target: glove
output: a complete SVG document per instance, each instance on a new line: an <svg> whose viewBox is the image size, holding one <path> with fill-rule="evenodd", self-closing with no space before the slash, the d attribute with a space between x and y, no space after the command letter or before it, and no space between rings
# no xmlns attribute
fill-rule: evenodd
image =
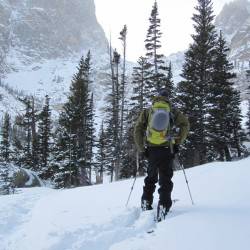
<svg viewBox="0 0 250 250"><path fill-rule="evenodd" d="M181 138L179 137L175 137L175 145L177 145L177 146L181 144Z"/></svg>

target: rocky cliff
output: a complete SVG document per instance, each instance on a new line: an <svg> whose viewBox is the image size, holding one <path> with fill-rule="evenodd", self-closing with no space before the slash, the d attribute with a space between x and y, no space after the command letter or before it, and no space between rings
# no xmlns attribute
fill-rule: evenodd
<svg viewBox="0 0 250 250"><path fill-rule="evenodd" d="M60 57L66 57L73 53L91 49L100 52L106 49L107 43L104 32L98 23L95 14L94 0L21 0L0 0L0 25L1 47L3 46L6 52L14 50L27 57L32 61L36 61L40 59L54 59Z"/></svg>
<svg viewBox="0 0 250 250"><path fill-rule="evenodd" d="M89 49L92 55L92 64L94 68L101 72L106 69L109 60L107 53L108 43L103 30L96 18L94 0L4 0L0 0L0 76L1 84L7 85L14 89L21 90L25 93L34 95L42 99L48 93L51 97L52 103L57 104L65 101L71 80L81 56L86 54ZM102 84L103 80L101 76L97 76L95 80L95 84ZM3 96L5 90L0 85L0 94Z"/></svg>
<svg viewBox="0 0 250 250"><path fill-rule="evenodd" d="M225 5L222 10L220 14L217 16L215 24L218 29L222 30L225 37L229 44L231 50L230 55L231 60L235 60L235 67L239 65L245 67L249 67L250 59L250 2L247 0L236 0ZM242 65L243 61L246 64Z"/></svg>
<svg viewBox="0 0 250 250"><path fill-rule="evenodd" d="M250 1L246 0L236 0L229 3L224 6L221 12L217 17L215 23L217 28L222 31L227 41L230 48L230 52L229 57L234 66L234 69L237 74L237 85L242 94L242 99L248 99L247 92L247 87L250 86L250 79L247 78L247 71L250 70Z"/></svg>

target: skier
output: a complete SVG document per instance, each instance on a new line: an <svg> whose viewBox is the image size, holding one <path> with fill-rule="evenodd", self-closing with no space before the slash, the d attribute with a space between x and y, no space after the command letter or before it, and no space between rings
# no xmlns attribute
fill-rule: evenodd
<svg viewBox="0 0 250 250"><path fill-rule="evenodd" d="M172 166L175 155L179 149L179 145L183 143L188 134L189 128L188 118L177 109L171 106L170 102L168 100L168 94L166 90L161 90L158 96L153 98L153 102L151 107L142 111L136 123L134 130L134 140L138 150L142 154L148 159L148 163L147 175L144 181L145 184L143 188L143 192L141 200L141 207L143 211L148 210L152 210L153 196L158 178L159 173L159 200L157 208L157 220L159 221L165 218L172 204L171 195L173 184L171 180L173 176L173 171ZM175 135L173 134L175 129Z"/></svg>

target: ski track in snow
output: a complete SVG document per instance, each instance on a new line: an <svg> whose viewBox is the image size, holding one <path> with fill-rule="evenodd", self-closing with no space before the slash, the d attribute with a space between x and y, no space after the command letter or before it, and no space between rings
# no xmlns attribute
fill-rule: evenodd
<svg viewBox="0 0 250 250"><path fill-rule="evenodd" d="M0 196L0 250L153 250L157 249L188 250L248 250L250 241L250 201L245 197L250 197L249 180L250 171L249 169L250 157L237 162L225 163L214 163L187 170L191 188L195 203L195 207L191 205L184 177L180 171L174 175L174 187L173 196L181 200L173 205L172 212L168 214L166 221L155 223L154 218L156 211L157 196L155 198L154 211L141 212L139 206L143 183L143 178L138 178L127 209L125 204L133 179L107 184L64 190L54 190L47 188L39 188L21 189L18 194L7 196Z"/></svg>
<svg viewBox="0 0 250 250"><path fill-rule="evenodd" d="M51 248L51 250L62 249L83 249L94 250L98 249L107 250L114 244L142 233L143 232L145 233L148 228L152 227L153 223L152 216L148 218L140 213L139 209L133 209L125 214L116 218L106 225L89 225L74 232L67 232L61 236L61 240ZM60 247L63 246L63 248Z"/></svg>
<svg viewBox="0 0 250 250"><path fill-rule="evenodd" d="M16 194L10 197L14 198L12 199L5 199L8 198L7 196L1 197L1 201L0 212L1 216L0 225L0 249L8 249L5 247L1 247L1 243L4 242L3 246L4 245L6 244L6 237L5 239L3 235L8 235L10 239L12 237L11 236L15 234L18 230L22 228L22 225L28 222L32 215L32 209L35 205L38 199L39 201L41 194L41 190L36 188L37 192L33 192L27 195L26 193ZM14 228L13 225L17 225ZM46 190L45 193L47 193Z"/></svg>
<svg viewBox="0 0 250 250"><path fill-rule="evenodd" d="M45 189L42 193L41 191L35 192L31 191L28 195L24 193L16 194L17 198L13 199L12 202L7 202L5 206L1 206L1 214L5 214L4 222L1 226L0 235L8 235L7 239L2 237L0 239L3 244L0 248L2 250L41 250L70 250L82 249L91 250L108 250L112 245L133 237L142 237L146 234L148 230L155 228L154 215L155 217L155 210L151 211L147 211L142 213L140 208L133 207L127 209L123 208L123 212L111 217L111 220L106 223L101 223L87 215L79 220L84 221L85 219L87 223L79 223L77 227L68 228L66 224L60 224L57 220L53 221L53 217L63 216L67 219L67 213L72 215L70 211L64 208L54 211L53 202L51 203L48 201L55 199L54 194L61 191L53 191ZM4 213L5 208L9 209L7 213ZM177 215L173 213L169 217Z"/></svg>

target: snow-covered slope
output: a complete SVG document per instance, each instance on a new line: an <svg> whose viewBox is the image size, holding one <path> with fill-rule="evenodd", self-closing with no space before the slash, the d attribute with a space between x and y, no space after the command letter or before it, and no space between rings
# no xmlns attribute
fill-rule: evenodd
<svg viewBox="0 0 250 250"><path fill-rule="evenodd" d="M226 4L225 5L220 14L216 18L216 25L218 30L222 30L224 35L230 46L231 49L230 56L233 61L234 59L235 67L240 68L249 68L250 52L250 3L248 0L235 0L231 2Z"/></svg>
<svg viewBox="0 0 250 250"><path fill-rule="evenodd" d="M12 118L13 118L19 114L20 113L25 109L24 105L16 98L16 95L12 94L7 90L4 87L0 86L0 120L2 119L6 111Z"/></svg>
<svg viewBox="0 0 250 250"><path fill-rule="evenodd" d="M250 79L247 79L246 75L246 71L250 69L250 0L234 0L234 1L227 3L223 8L220 14L216 17L216 21L215 23L218 30L222 30L223 34L227 41L230 48L230 52L229 57L234 66L234 70L237 74L237 79L236 83L238 88L242 93L242 99L248 99L247 90L246 90L249 85Z"/></svg>
<svg viewBox="0 0 250 250"><path fill-rule="evenodd" d="M143 181L142 177L137 180L128 208L125 205L133 180L128 180L115 183L67 190L54 190L43 188L21 189L19 194L0 197L0 249L7 250L77 250L164 250L168 249L175 250L248 250L250 242L250 191L249 187L250 165L250 158L229 163L213 163L186 170L195 203L192 207L182 172L176 172L174 178L174 187L173 198L180 199L173 207L171 212L166 220L158 224L153 223L155 211L141 212L139 207ZM151 229L155 231L150 234L146 233Z"/></svg>
<svg viewBox="0 0 250 250"><path fill-rule="evenodd" d="M22 91L26 94L33 95L41 101L47 93L50 96L52 104L58 107L66 100L73 74L78 70L76 68L82 55L86 56L87 53L90 49L92 57L92 65L94 76L92 90L95 92L96 100L100 100L100 97L107 87L103 89L103 85L107 85L105 80L109 66L108 43L103 30L96 18L94 0L70 0L66 1L58 0L25 0L21 1L17 0L10 1L6 0L0 0L0 77L2 84L5 84L16 90ZM10 111L11 107L6 107L0 103L1 110ZM8 97L0 86L0 94L7 99ZM17 110L21 105L16 105Z"/></svg>

